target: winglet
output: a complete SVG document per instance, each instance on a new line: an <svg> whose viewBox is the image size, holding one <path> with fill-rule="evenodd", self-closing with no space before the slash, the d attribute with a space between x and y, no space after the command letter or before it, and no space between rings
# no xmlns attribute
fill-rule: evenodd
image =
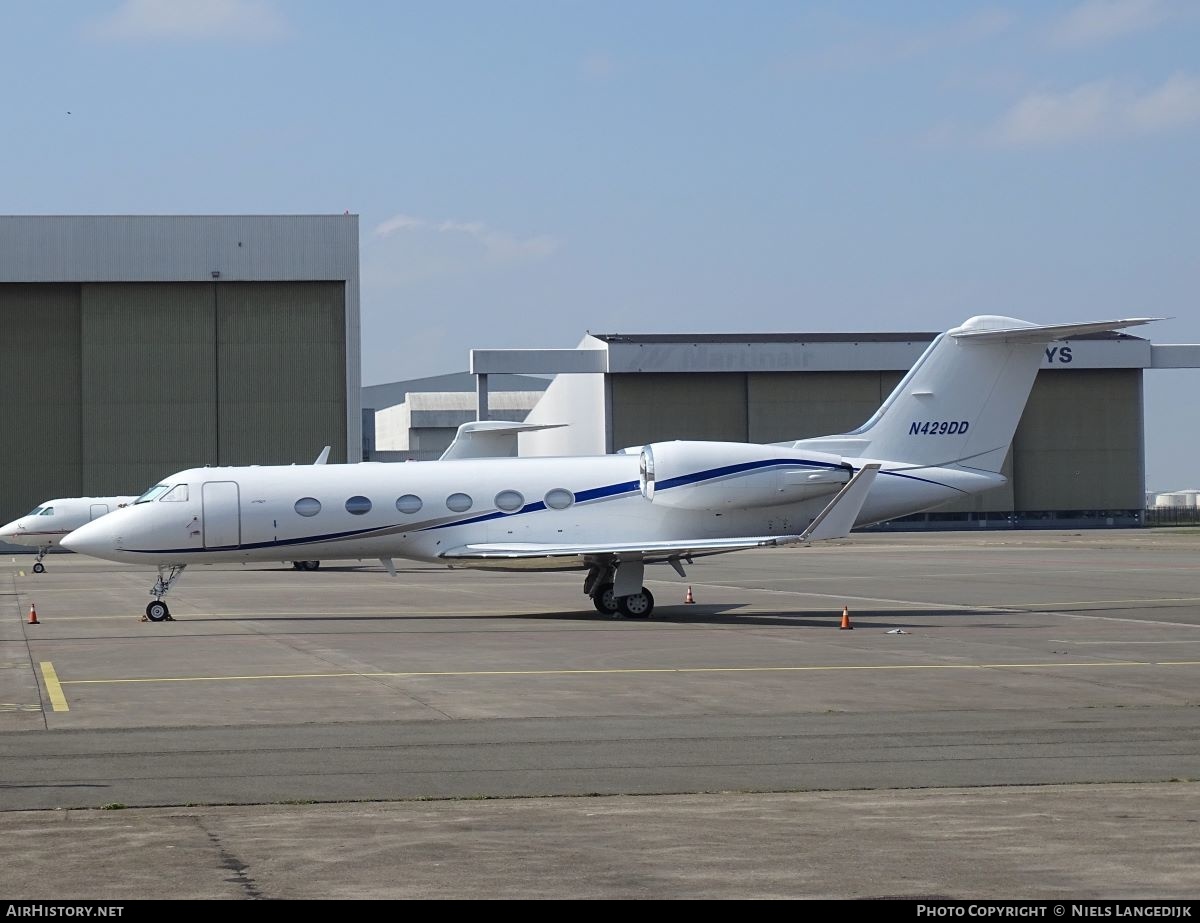
<svg viewBox="0 0 1200 923"><path fill-rule="evenodd" d="M313 464L316 465L322 465L326 464L331 450L331 446L326 445Z"/></svg>
<svg viewBox="0 0 1200 923"><path fill-rule="evenodd" d="M880 467L880 463L872 463L863 466L835 496L800 537L800 541L819 541L846 537L854 525Z"/></svg>

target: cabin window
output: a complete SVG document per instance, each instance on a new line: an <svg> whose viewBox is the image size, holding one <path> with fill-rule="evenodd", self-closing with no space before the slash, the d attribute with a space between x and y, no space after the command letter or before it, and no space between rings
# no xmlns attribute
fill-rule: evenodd
<svg viewBox="0 0 1200 923"><path fill-rule="evenodd" d="M346 501L345 507L348 512L354 515L363 515L369 512L372 508L372 504L370 500L364 496L353 496Z"/></svg>
<svg viewBox="0 0 1200 923"><path fill-rule="evenodd" d="M464 512L470 509L473 504L472 498L468 495L464 493L454 493L449 496L446 501L446 505L451 511L458 512Z"/></svg>
<svg viewBox="0 0 1200 923"><path fill-rule="evenodd" d="M415 495L409 494L396 499L396 508L399 512L407 514L414 514L422 508L423 504L422 500Z"/></svg>
<svg viewBox="0 0 1200 923"><path fill-rule="evenodd" d="M497 494L495 498L495 505L501 510L505 512L515 512L521 509L524 505L524 497L518 492L514 490L504 490Z"/></svg>
<svg viewBox="0 0 1200 923"><path fill-rule="evenodd" d="M43 507L39 515L44 516L49 516L54 515L54 507Z"/></svg>
<svg viewBox="0 0 1200 923"><path fill-rule="evenodd" d="M135 504L147 503L155 500L170 489L170 485L160 484L151 488L138 498L135 502Z"/></svg>
<svg viewBox="0 0 1200 923"><path fill-rule="evenodd" d="M573 505L574 501L574 497L571 491L563 488L556 488L549 490L545 496L545 502L547 507L558 510L566 509Z"/></svg>
<svg viewBox="0 0 1200 923"><path fill-rule="evenodd" d="M189 490L187 484L178 484L160 498L160 502L185 502L189 500Z"/></svg>
<svg viewBox="0 0 1200 923"><path fill-rule="evenodd" d="M306 497L297 501L294 508L297 514L307 517L311 517L317 515L321 510L321 504L316 498Z"/></svg>

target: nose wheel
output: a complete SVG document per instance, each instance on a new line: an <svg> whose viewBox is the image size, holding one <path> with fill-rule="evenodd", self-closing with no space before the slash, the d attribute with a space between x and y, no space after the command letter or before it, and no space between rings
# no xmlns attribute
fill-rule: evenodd
<svg viewBox="0 0 1200 923"><path fill-rule="evenodd" d="M49 550L48 546L38 548L38 554L35 562L32 567L32 572L36 574L40 574L44 573L46 568L42 562Z"/></svg>
<svg viewBox="0 0 1200 923"><path fill-rule="evenodd" d="M147 605L145 612L146 619L152 622L159 622L173 619L170 614L168 606L162 600L155 600Z"/></svg>
<svg viewBox="0 0 1200 923"><path fill-rule="evenodd" d="M177 580L181 577L186 565L160 565L158 569L158 578L151 592L155 599L147 605L143 621L160 622L173 620L168 607L163 599Z"/></svg>

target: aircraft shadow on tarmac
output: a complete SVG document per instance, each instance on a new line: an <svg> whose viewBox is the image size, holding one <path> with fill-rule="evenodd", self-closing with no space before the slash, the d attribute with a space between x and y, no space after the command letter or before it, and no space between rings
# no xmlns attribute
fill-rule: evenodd
<svg viewBox="0 0 1200 923"><path fill-rule="evenodd" d="M311 574L316 575L332 573L373 573L386 576L386 571L379 565L360 564L330 565L322 563L317 571L301 571L297 572L306 575ZM444 572L446 568L433 565L421 567L403 567L397 566L396 571L398 575L406 574L425 575ZM288 565L269 567L256 567L252 569L274 572L292 572L296 569Z"/></svg>
<svg viewBox="0 0 1200 923"><path fill-rule="evenodd" d="M685 606L660 606L650 619L630 619L604 615L591 610L577 610L529 613L514 612L474 614L443 613L413 614L330 614L235 616L236 621L271 622L374 622L381 623L437 620L441 619L478 622L520 620L586 622L608 624L615 622L652 625L656 623L734 626L840 628L841 613L830 610L829 615L774 613L738 614L745 604L731 603L722 605L700 604ZM853 614L854 627L867 630L915 629L930 628L929 622L914 622L913 619L933 619L994 617L993 613L969 609L914 610L904 612L862 610ZM221 622L229 619L181 616L177 621L192 622ZM991 622L982 625L972 620L971 627L1005 628L1030 627Z"/></svg>

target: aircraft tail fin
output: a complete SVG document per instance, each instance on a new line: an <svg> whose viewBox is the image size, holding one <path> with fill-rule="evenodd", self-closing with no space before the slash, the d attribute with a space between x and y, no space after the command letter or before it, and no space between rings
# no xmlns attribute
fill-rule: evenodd
<svg viewBox="0 0 1200 923"><path fill-rule="evenodd" d="M800 441L795 446L815 449L834 444L854 448L854 456L892 461L921 467L956 465L999 473L1028 397L1048 343L1084 334L1115 330L1149 322L1156 318L1136 318L1088 323L1041 326L1007 317L980 316L938 336L870 420L851 434Z"/></svg>

